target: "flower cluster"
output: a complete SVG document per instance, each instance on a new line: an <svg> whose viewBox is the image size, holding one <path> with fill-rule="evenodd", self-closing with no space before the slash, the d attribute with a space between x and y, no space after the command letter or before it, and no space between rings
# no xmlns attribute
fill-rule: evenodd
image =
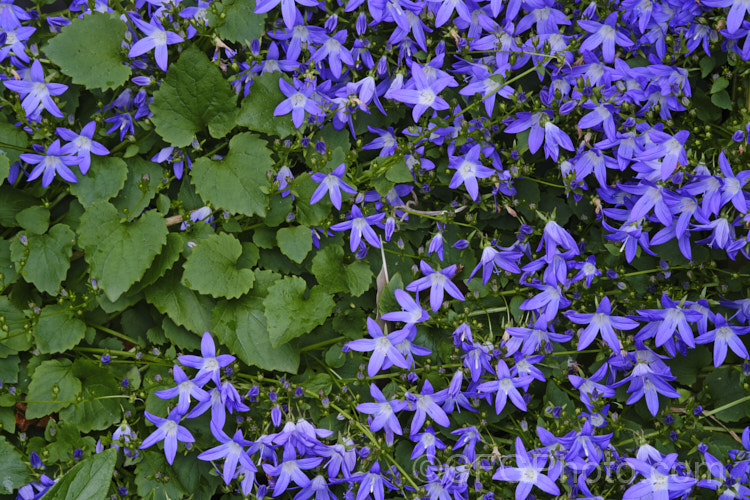
<svg viewBox="0 0 750 500"><path fill-rule="evenodd" d="M41 417L115 398L127 400L83 426L102 435L93 453L109 445L123 451L139 495L167 479L144 472L158 443L187 496L190 473L182 471L180 445L223 481L226 493L306 499L413 497L434 500L481 498L684 498L714 491L722 498L750 498L749 380L750 284L750 170L745 170L750 140L750 3L744 0L507 0L337 0L73 2L64 12L38 11L0 0L0 173L4 228L0 250L0 361L27 401L8 391L8 404ZM107 49L102 29L102 64L127 73L117 83L83 74L79 48L70 47L90 21L123 28ZM55 482L41 470L39 451L64 463L63 438L46 447L25 435L16 441L35 469L21 478L18 498L39 498ZM104 396L96 377L119 377L121 383ZM217 355L217 340L233 353ZM168 369L175 386L161 383Z"/></svg>

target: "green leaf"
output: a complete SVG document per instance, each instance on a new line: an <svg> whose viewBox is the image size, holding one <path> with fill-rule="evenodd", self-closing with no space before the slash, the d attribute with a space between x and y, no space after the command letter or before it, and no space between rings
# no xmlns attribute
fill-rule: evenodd
<svg viewBox="0 0 750 500"><path fill-rule="evenodd" d="M18 161L23 149L27 147L28 143L28 136L22 127L16 127L9 123L5 122L0 122L0 137L3 137L1 142L10 146L14 146L17 148L13 148L0 146L0 152L4 152L7 157L10 164Z"/></svg>
<svg viewBox="0 0 750 500"><path fill-rule="evenodd" d="M715 94L725 89L729 86L729 82L725 77L720 77L713 81L710 91L710 94Z"/></svg>
<svg viewBox="0 0 750 500"><path fill-rule="evenodd" d="M747 395L743 387L743 381L740 373L726 366L713 369L706 377L704 383L706 387L706 391L711 397L711 409L715 409L732 403L739 400ZM737 404L715 414L715 417L725 422L737 422L745 418L746 408L747 405Z"/></svg>
<svg viewBox="0 0 750 500"><path fill-rule="evenodd" d="M104 157L92 156L90 169L86 175L79 178L78 182L70 185L70 190L79 200L83 206L87 207L97 202L106 201L118 194L125 184L128 173L128 166L123 159L115 157Z"/></svg>
<svg viewBox="0 0 750 500"><path fill-rule="evenodd" d="M156 450L145 450L141 452L145 459L137 464L135 471L135 482L137 489L138 497L156 500L173 500L189 496L180 483L176 478L172 467L167 463L163 452ZM165 481L162 476L168 476L171 480Z"/></svg>
<svg viewBox="0 0 750 500"><path fill-rule="evenodd" d="M30 349L33 343L30 331L26 329L24 323L27 323L25 315L11 302L7 296L0 296L0 316L4 317L6 326L8 326L8 330L0 329L0 357L8 356L7 349L18 352Z"/></svg>
<svg viewBox="0 0 750 500"><path fill-rule="evenodd" d="M53 295L57 294L70 266L70 259L72 255L72 248L75 241L75 235L66 224L56 224L46 235L28 235L25 247L17 237L11 241L11 255L16 267L16 271L21 273L25 280L35 285L39 290ZM26 262L22 266L21 262Z"/></svg>
<svg viewBox="0 0 750 500"><path fill-rule="evenodd" d="M157 255L149 268L137 284L129 293L142 290L154 283L166 273L170 269L171 269L178 260L182 253L184 243L182 237L176 233L168 233L166 244Z"/></svg>
<svg viewBox="0 0 750 500"><path fill-rule="evenodd" d="M63 352L73 348L84 338L86 331L86 324L76 316L67 305L54 304L43 307L40 317L33 333L39 352L46 354Z"/></svg>
<svg viewBox="0 0 750 500"><path fill-rule="evenodd" d="M245 296L238 300L224 301L219 301L213 311L212 320L212 331L220 342L228 348L231 353L250 366L256 366L265 370L281 371L296 373L299 366L299 352L289 344L283 344L276 348L272 347L269 336L262 298L258 297Z"/></svg>
<svg viewBox="0 0 750 500"><path fill-rule="evenodd" d="M244 42L248 43L254 39L259 39L263 33L266 14L255 14L255 10L256 4L254 0L223 0L217 4L217 14L209 13L208 16L209 25L212 26L222 39L240 43Z"/></svg>
<svg viewBox="0 0 750 500"><path fill-rule="evenodd" d="M701 78L705 78L712 71L715 66L716 62L714 58L709 57L705 57L701 58L700 62L701 74Z"/></svg>
<svg viewBox="0 0 750 500"><path fill-rule="evenodd" d="M183 266L184 272L181 282L188 287L201 293L215 297L237 298L249 291L254 281L254 276L251 270L238 268L237 263L242 253L242 244L233 236L226 233L212 235L200 241L195 247Z"/></svg>
<svg viewBox="0 0 750 500"><path fill-rule="evenodd" d="M319 284L323 286L331 293L342 292L349 292L356 297L367 291L370 286L373 274L369 266L363 262L356 262L342 266L344 255L343 247L336 245L330 245L315 253L311 269Z"/></svg>
<svg viewBox="0 0 750 500"><path fill-rule="evenodd" d="M165 337L174 345L179 349L190 350L196 350L200 349L200 342L201 338L197 335L180 326L176 325L170 318L165 317L162 322L162 327Z"/></svg>
<svg viewBox="0 0 750 500"><path fill-rule="evenodd" d="M44 51L48 58L59 67L63 73L71 77L74 83L82 85L89 89L97 89L105 90L118 87L127 81L131 73L131 67L127 65L121 45L127 26L116 13L101 13L95 12L80 18L74 18L71 24L63 28L59 34L51 38Z"/></svg>
<svg viewBox="0 0 750 500"><path fill-rule="evenodd" d="M197 193L207 202L218 208L249 216L257 215L264 216L267 210L268 198L262 188L268 186L267 172L272 168L273 162L265 142L255 135L247 133L234 135L229 144L229 152L223 160L213 161L205 157L199 158L193 165L191 177Z"/></svg>
<svg viewBox="0 0 750 500"><path fill-rule="evenodd" d="M95 362L79 358L74 364L73 371L75 376L81 379L83 384L82 400L60 411L61 420L69 424L74 425L76 429L84 433L94 430L104 430L120 421L121 417L120 403L117 398L106 397L119 394L119 386L110 369L98 366Z"/></svg>
<svg viewBox="0 0 750 500"><path fill-rule="evenodd" d="M305 294L307 287L305 280L296 276L289 276L279 281L270 288L267 297L263 300L271 345L277 347L311 331L316 327L324 323L334 306L333 298L321 286L317 285L310 290L309 296L305 299Z"/></svg>
<svg viewBox="0 0 750 500"><path fill-rule="evenodd" d="M117 449L111 448L100 453L90 456L73 467L43 495L45 500L57 500L102 499L106 498L110 487L117 458Z"/></svg>
<svg viewBox="0 0 750 500"><path fill-rule="evenodd" d="M126 222L119 217L116 208L107 202L101 202L93 205L82 215L79 230L79 245L84 248L86 261L91 267L91 276L98 280L99 285L111 301L117 300L130 286L141 278L165 243L168 232L164 218L153 210L145 212L133 223Z"/></svg>
<svg viewBox="0 0 750 500"><path fill-rule="evenodd" d="M273 137L284 138L294 133L296 129L290 116L272 116L277 105L286 99L279 87L280 72L262 74L254 79L248 95L242 100L241 109L237 118L237 124L256 132L264 133Z"/></svg>
<svg viewBox="0 0 750 500"><path fill-rule="evenodd" d="M218 139L223 137L234 127L236 112L236 97L230 85L216 65L211 62L208 57L192 45L183 52L175 63L169 66L169 70L158 91L154 92L154 101L150 108L153 114L152 118L156 131L162 138L173 146L182 147L189 145L197 133L207 127L211 136Z"/></svg>
<svg viewBox="0 0 750 500"><path fill-rule="evenodd" d="M409 182L413 182L414 178L406 163L404 159L399 159L394 165L390 167L386 173L386 178L390 181L396 183Z"/></svg>
<svg viewBox="0 0 750 500"><path fill-rule="evenodd" d="M344 269L345 276L347 285L350 292L354 297L358 297L369 290L372 281L373 273L368 264L361 261L357 261L347 265Z"/></svg>
<svg viewBox="0 0 750 500"><path fill-rule="evenodd" d="M297 263L302 263L312 248L312 235L310 229L305 226L283 227L276 233L277 242L282 253Z"/></svg>
<svg viewBox="0 0 750 500"><path fill-rule="evenodd" d="M42 362L34 371L28 388L26 418L28 419L39 418L57 412L73 403L81 393L81 381L73 375L71 360L65 359L55 359Z"/></svg>
<svg viewBox="0 0 750 500"><path fill-rule="evenodd" d="M10 162L8 158L5 154L0 154L0 185L7 178L10 172Z"/></svg>
<svg viewBox="0 0 750 500"><path fill-rule="evenodd" d="M0 494L9 495L29 481L29 472L22 455L16 450L14 446L6 441L5 437L0 436L0 471L2 471L0 482Z"/></svg>
<svg viewBox="0 0 750 500"><path fill-rule="evenodd" d="M711 96L711 102L716 106L723 109L730 110L732 109L732 102L730 97L726 90L721 90L720 92L716 93Z"/></svg>
<svg viewBox="0 0 750 500"><path fill-rule="evenodd" d="M201 334L211 329L211 312L214 307L213 300L190 289L181 284L181 270L177 268L169 271L159 280L145 290L145 295L148 302L154 305L159 312L166 315L178 325L183 326L192 332Z"/></svg>
<svg viewBox="0 0 750 500"><path fill-rule="evenodd" d="M133 220L146 209L157 192L162 177L164 172L161 166L155 163L137 157L127 161L128 176L124 186L112 203L118 210L127 215L128 220Z"/></svg>
<svg viewBox="0 0 750 500"><path fill-rule="evenodd" d="M22 228L34 234L42 234L46 232L49 226L50 217L50 213L48 209L40 205L36 205L22 210L16 214L16 220Z"/></svg>

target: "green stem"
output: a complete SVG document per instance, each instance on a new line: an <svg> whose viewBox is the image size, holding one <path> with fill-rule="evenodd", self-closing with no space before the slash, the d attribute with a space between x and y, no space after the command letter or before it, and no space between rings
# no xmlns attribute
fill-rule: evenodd
<svg viewBox="0 0 750 500"><path fill-rule="evenodd" d="M303 347L298 351L303 352L310 351L336 343L347 338L346 336L340 336L335 338L313 344Z"/></svg>
<svg viewBox="0 0 750 500"><path fill-rule="evenodd" d="M108 334L126 341L132 344L138 345L138 341L121 333L111 329L104 326L93 323L85 323L89 326Z"/></svg>
<svg viewBox="0 0 750 500"><path fill-rule="evenodd" d="M715 414L733 407L737 405L745 402L750 400L750 395L744 397L715 409L703 413L703 417L708 417Z"/></svg>

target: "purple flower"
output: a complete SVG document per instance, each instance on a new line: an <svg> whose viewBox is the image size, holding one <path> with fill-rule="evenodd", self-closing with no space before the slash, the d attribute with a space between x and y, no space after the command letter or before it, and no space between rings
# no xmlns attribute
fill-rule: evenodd
<svg viewBox="0 0 750 500"><path fill-rule="evenodd" d="M562 295L562 291L559 286L543 285L532 284L531 286L542 291L533 297L525 300L518 308L525 311L541 311L541 317L546 321L550 322L554 320L560 307L568 307L572 302Z"/></svg>
<svg viewBox="0 0 750 500"><path fill-rule="evenodd" d="M352 341L346 344L346 348L360 352L373 352L368 365L368 375L371 377L376 375L382 367L387 358L392 364L405 369L409 369L409 365L404 357L395 346L405 340L409 333L408 329L398 330L385 335L376 321L369 317L367 319L367 328L372 339L360 339Z"/></svg>
<svg viewBox="0 0 750 500"><path fill-rule="evenodd" d="M358 404L356 408L359 412L371 415L370 429L373 433L385 428L386 442L390 446L393 442L394 434L402 435L402 429L397 417L396 413L403 410L407 407L407 402L396 399L388 401L379 388L373 383L370 387L370 394L376 402L370 402Z"/></svg>
<svg viewBox="0 0 750 500"><path fill-rule="evenodd" d="M481 383L476 387L479 392L488 394L495 393L495 408L498 415L503 411L509 397L514 405L522 411L526 411L526 403L517 388L527 386L533 379L529 376L512 377L507 365L504 360L500 360L497 365L496 372L498 379Z"/></svg>
<svg viewBox="0 0 750 500"><path fill-rule="evenodd" d="M351 478L360 481L360 484L356 499L359 500L364 500L372 495L375 500L384 500L384 486L391 490L398 489L391 482L384 478L381 472L379 462L375 461L369 472L358 475Z"/></svg>
<svg viewBox="0 0 750 500"><path fill-rule="evenodd" d="M549 321L542 315L533 323L533 328L523 327L508 327L507 332L511 335L510 339L506 341L506 346L509 354L514 354L520 349L522 354L529 356L533 355L552 341L560 343L569 341L572 337L569 335L559 334L554 332L551 325L548 325Z"/></svg>
<svg viewBox="0 0 750 500"><path fill-rule="evenodd" d="M449 167L456 170L450 182L449 187L454 189L463 184L471 197L475 202L478 196L478 188L477 179L482 179L490 177L496 173L495 170L484 166L480 163L479 159L481 151L481 147L478 143L470 149L464 156L449 156Z"/></svg>
<svg viewBox="0 0 750 500"><path fill-rule="evenodd" d="M397 101L413 105L413 110L412 115L415 122L419 120L423 113L429 109L440 110L449 109L449 105L443 98L438 95L444 88L449 86L453 87L458 85L453 77L447 75L441 76L433 81L429 82L425 72L419 64L413 63L411 66L412 80L401 89L390 91L389 97Z"/></svg>
<svg viewBox="0 0 750 500"><path fill-rule="evenodd" d="M54 116L61 118L64 116L52 98L52 96L58 96L62 94L67 90L68 86L63 84L53 83L46 83L42 66L38 58L32 64L26 77L22 80L6 80L2 82L5 87L19 94L22 99L22 106L27 116L31 120L36 121L40 118L41 112L44 108Z"/></svg>
<svg viewBox="0 0 750 500"><path fill-rule="evenodd" d="M614 60L615 56L615 45L623 47L631 47L635 43L627 37L622 31L616 29L618 12L612 12L607 17L603 23L587 20L581 20L577 21L580 27L591 34L584 41L579 48L579 52L590 51L601 45L604 61L611 64Z"/></svg>
<svg viewBox="0 0 750 500"><path fill-rule="evenodd" d="M707 7L720 8L731 7L727 15L727 29L729 33L733 33L739 30L744 20L745 16L750 10L750 1L746 0L703 0L702 5Z"/></svg>
<svg viewBox="0 0 750 500"><path fill-rule="evenodd" d="M199 370L195 377L196 384L204 385L210 378L217 386L221 386L221 369L232 363L236 358L229 354L216 356L215 343L209 332L204 332L201 343L201 356L189 355L183 355L178 357L178 361L182 364Z"/></svg>
<svg viewBox="0 0 750 500"><path fill-rule="evenodd" d="M688 131L684 130L678 132L673 136L658 130L653 129L648 132L649 137L652 142L649 147L640 152L636 155L638 159L646 161L657 160L661 159L661 165L660 169L662 181L666 181L672 174L678 165L687 165L688 161L684 145L690 134Z"/></svg>
<svg viewBox="0 0 750 500"><path fill-rule="evenodd" d="M154 50L155 59L158 67L163 71L167 72L168 60L168 45L179 43L185 40L174 32L166 31L156 17L152 17L149 24L137 18L131 14L131 18L133 22L146 36L133 44L128 53L128 57L133 58Z"/></svg>
<svg viewBox="0 0 750 500"><path fill-rule="evenodd" d="M720 366L726 358L728 347L738 356L746 360L750 357L746 348L739 336L750 332L750 327L731 326L721 314L716 314L714 322L716 328L703 334L698 336L695 340L696 343L703 344L714 342L714 353L713 358L715 367Z"/></svg>
<svg viewBox="0 0 750 500"><path fill-rule="evenodd" d="M49 187L56 174L68 182L76 183L77 179L75 175L69 167L74 165L78 165L81 161L80 157L71 156L66 153L65 148L60 146L60 140L57 139L48 147L45 155L26 153L20 154L20 159L29 164L36 165L28 176L27 182L34 180L42 175L42 187Z"/></svg>
<svg viewBox="0 0 750 500"><path fill-rule="evenodd" d="M311 205L316 203L321 200L327 191L334 207L340 210L342 201L340 190L353 194L357 194L357 190L342 180L346 169L344 162L342 164L335 168L331 174L315 173L311 175L312 180L319 183L310 200Z"/></svg>
<svg viewBox="0 0 750 500"><path fill-rule="evenodd" d="M464 297L460 290L450 280L455 274L457 269L457 265L452 265L445 269L436 271L432 268L424 261L420 261L420 269L425 276L408 284L405 290L416 292L430 288L430 304L433 311L436 312L440 309L446 291L455 299L463 301Z"/></svg>
<svg viewBox="0 0 750 500"><path fill-rule="evenodd" d="M276 7L281 3L281 7L284 24L290 31L297 24L296 20L300 14L298 9L296 7L295 3L308 7L316 7L318 4L317 0L258 0L254 12L257 14L267 13Z"/></svg>
<svg viewBox="0 0 750 500"><path fill-rule="evenodd" d="M306 487L310 484L310 480L302 470L308 470L316 467L322 463L323 459L319 457L305 458L296 458L296 453L293 447L284 447L282 463L276 466L270 464L264 463L263 468L266 474L272 476L276 477L276 483L273 490L273 497L281 495L288 487L292 480L297 486Z"/></svg>
<svg viewBox="0 0 750 500"><path fill-rule="evenodd" d="M144 416L159 428L147 437L139 447L139 449L145 449L163 440L166 459L169 464L173 464L177 449L178 442L193 443L195 440L190 432L184 427L179 425L181 415L177 407L171 411L166 419L153 415L148 412L144 412Z"/></svg>
<svg viewBox="0 0 750 500"><path fill-rule="evenodd" d="M378 156L391 156L395 153L397 145L397 141L395 136L393 127L388 127L388 130L368 126L368 130L372 133L378 134L378 137L373 140L369 143L362 146L362 149L367 150L381 149Z"/></svg>
<svg viewBox="0 0 750 500"><path fill-rule="evenodd" d="M363 238L375 248L380 248L380 240L370 225L381 221L385 217L385 213L376 213L365 217L357 205L353 205L351 212L351 219L331 226L331 230L336 231L351 230L350 237L350 251L355 252Z"/></svg>
<svg viewBox="0 0 750 500"><path fill-rule="evenodd" d="M295 79L292 85L282 78L279 78L279 86L282 92L287 98L277 105L274 111L274 116L282 116L291 113L295 128L301 128L305 119L305 110L312 115L317 116L321 111L320 105L313 100L312 97L314 90L313 86L304 84Z"/></svg>
<svg viewBox="0 0 750 500"><path fill-rule="evenodd" d="M623 500L635 500L645 498L664 499L675 498L687 495L696 483L696 479L683 475L669 474L678 456L675 452L664 457L658 462L653 465L634 458L625 458L625 462L634 470L643 475L644 479L630 487L623 495Z"/></svg>
<svg viewBox="0 0 750 500"><path fill-rule="evenodd" d="M631 319L622 317L611 316L611 304L608 297L604 297L597 307L596 313L580 313L573 311L567 311L566 316L574 323L587 325L579 339L577 350L582 350L589 346L595 339L598 334L601 334L602 339L608 344L613 351L620 352L621 348L619 339L613 328L621 330L631 330L639 326L639 323Z"/></svg>
<svg viewBox="0 0 750 500"><path fill-rule="evenodd" d="M493 273L499 273L499 268L508 272L519 274L521 273L518 263L519 259L523 256L522 252L508 248L502 248L498 250L494 247L490 245L484 248L479 262L467 280L467 282L471 280L481 267L482 271L483 284L486 285L491 278Z"/></svg>
<svg viewBox="0 0 750 500"><path fill-rule="evenodd" d="M450 427L450 421L444 410L439 405L447 398L447 390L439 391L435 393L431 384L428 380L425 380L420 394L415 395L410 392L406 392L406 399L409 404L409 409L415 411L410 430L410 435L416 435L418 431L422 428L426 419L427 415L436 423L444 427Z"/></svg>
<svg viewBox="0 0 750 500"><path fill-rule="evenodd" d="M91 153L101 156L109 155L109 150L99 143L93 140L93 136L96 128L96 121L91 121L84 126L79 135L71 130L64 128L57 128L57 133L62 139L70 142L61 148L64 154L74 154L82 160L78 165L81 173L85 175L89 169L91 160L90 157Z"/></svg>
<svg viewBox="0 0 750 500"><path fill-rule="evenodd" d="M501 466L495 473L492 478L496 480L510 482L518 482L515 493L515 500L525 500L529 495L534 486L551 495L555 496L560 494L558 486L546 475L541 472L544 471L547 459L546 453L544 454L527 453L522 441L520 437L516 437L515 446L515 456L518 467L513 467Z"/></svg>
<svg viewBox="0 0 750 500"><path fill-rule="evenodd" d="M310 61L320 62L327 58L329 67L333 76L337 79L341 77L342 71L342 63L348 66L353 66L354 62L351 51L343 45L346 40L347 34L347 30L340 30L318 47L310 57Z"/></svg>
<svg viewBox="0 0 750 500"><path fill-rule="evenodd" d="M205 401L209 399L208 393L202 389L197 384L190 380L180 366L176 365L173 368L174 379L178 386L168 389L154 392L156 396L162 399L172 399L178 396L178 402L176 409L180 415L185 415L189 408L191 397L199 401Z"/></svg>
<svg viewBox="0 0 750 500"><path fill-rule="evenodd" d="M393 312L388 312L380 316L382 319L388 321L399 321L405 323L407 327L412 326L419 322L426 321L429 317L428 312L423 309L410 295L401 289L396 289L394 292L395 297L403 311Z"/></svg>
<svg viewBox="0 0 750 500"><path fill-rule="evenodd" d="M225 434L222 429L217 427L212 424L210 428L215 439L223 444L209 449L198 455L198 460L211 461L224 458L223 476L224 480L227 485L235 478L238 464L242 465L246 472L257 472L257 469L244 449L245 446L249 446L253 443L243 438L241 430L237 430L232 438Z"/></svg>

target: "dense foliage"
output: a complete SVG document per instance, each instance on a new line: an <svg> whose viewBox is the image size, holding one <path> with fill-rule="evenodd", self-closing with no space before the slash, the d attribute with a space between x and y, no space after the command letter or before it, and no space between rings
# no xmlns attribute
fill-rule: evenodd
<svg viewBox="0 0 750 500"><path fill-rule="evenodd" d="M748 137L750 133L750 3L746 0L623 0L584 3L577 0L220 0L99 0L21 5L0 0L0 494L22 498L357 498L491 499L496 498L750 498L750 360L750 270Z"/></svg>

